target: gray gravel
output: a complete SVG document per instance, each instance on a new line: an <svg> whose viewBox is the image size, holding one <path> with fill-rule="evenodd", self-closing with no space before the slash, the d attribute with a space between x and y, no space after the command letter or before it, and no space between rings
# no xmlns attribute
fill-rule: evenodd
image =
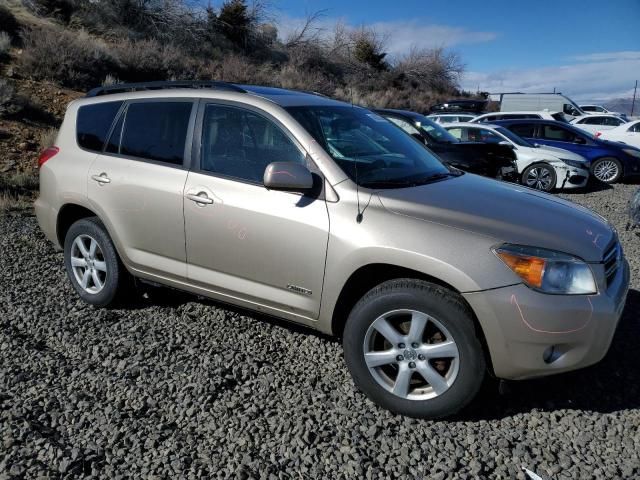
<svg viewBox="0 0 640 480"><path fill-rule="evenodd" d="M524 478L523 465L545 478L566 479L640 478L640 325L640 238L625 230L625 204L637 185L619 185L612 189L563 196L597 210L617 226L632 266L633 288L618 332L606 360L591 368L557 377L501 385L489 382L477 402L455 420L432 422L397 417L376 407L355 390L344 365L339 342L298 327L219 306L204 300L176 293L163 294L161 304L142 301L126 309L97 310L80 302L64 276L62 257L43 238L32 215L0 216L0 478L25 477L66 478L78 476L152 478L379 478L383 477L448 478Z"/></svg>

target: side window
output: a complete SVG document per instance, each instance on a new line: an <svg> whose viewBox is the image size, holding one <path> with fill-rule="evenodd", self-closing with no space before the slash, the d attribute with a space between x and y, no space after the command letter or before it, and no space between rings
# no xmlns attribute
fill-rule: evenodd
<svg viewBox="0 0 640 480"><path fill-rule="evenodd" d="M575 140L575 136L572 132L559 127L554 125L544 125L543 128L542 138L549 140L568 142L572 142Z"/></svg>
<svg viewBox="0 0 640 480"><path fill-rule="evenodd" d="M535 125L529 124L517 124L509 127L512 132L521 137L528 138L535 138Z"/></svg>
<svg viewBox="0 0 640 480"><path fill-rule="evenodd" d="M468 131L468 141L480 142L485 143L500 143L503 139L498 135L489 130L484 129L470 128Z"/></svg>
<svg viewBox="0 0 640 480"><path fill-rule="evenodd" d="M610 126L618 126L622 124L623 123L622 120L612 117L606 117L605 119L605 123L603 124Z"/></svg>
<svg viewBox="0 0 640 480"><path fill-rule="evenodd" d="M82 148L97 152L101 152L114 119L123 102L108 102L82 106L78 110L76 126L77 143Z"/></svg>
<svg viewBox="0 0 640 480"><path fill-rule="evenodd" d="M278 161L287 162L306 163L305 156L291 139L274 123L261 115L240 108L220 105L206 105L202 129L201 170L262 184L265 169L270 163Z"/></svg>
<svg viewBox="0 0 640 480"><path fill-rule="evenodd" d="M463 132L462 128L452 128L448 129L448 132L458 139L461 140L463 140Z"/></svg>
<svg viewBox="0 0 640 480"><path fill-rule="evenodd" d="M389 120L393 123L401 128L406 132L411 135L416 134L420 135L420 132L413 125L406 121L405 120L393 117L388 117L388 121Z"/></svg>
<svg viewBox="0 0 640 480"><path fill-rule="evenodd" d="M633 132L640 133L640 122L638 122L630 127L627 131L629 132Z"/></svg>
<svg viewBox="0 0 640 480"><path fill-rule="evenodd" d="M575 117L580 115L580 113L573 105L569 104L564 104L563 107L563 112L567 114Z"/></svg>
<svg viewBox="0 0 640 480"><path fill-rule="evenodd" d="M193 103L189 102L139 102L128 105L122 125L117 124L107 147L108 152L178 165L182 165L184 156L187 131ZM119 126L121 130L121 141L117 142L120 133Z"/></svg>

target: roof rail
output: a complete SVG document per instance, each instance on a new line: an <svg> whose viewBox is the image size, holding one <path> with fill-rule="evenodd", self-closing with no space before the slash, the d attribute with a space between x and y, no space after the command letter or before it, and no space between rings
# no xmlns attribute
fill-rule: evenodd
<svg viewBox="0 0 640 480"><path fill-rule="evenodd" d="M150 90L157 90L177 88L215 89L230 91L241 93L247 93L247 91L236 85L231 83L219 81L150 81L152 82L130 83L122 83L94 88L87 93L85 97L93 97L117 93Z"/></svg>

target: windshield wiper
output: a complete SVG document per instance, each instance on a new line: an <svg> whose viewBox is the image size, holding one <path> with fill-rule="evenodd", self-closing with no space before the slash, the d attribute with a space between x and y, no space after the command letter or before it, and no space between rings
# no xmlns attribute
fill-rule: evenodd
<svg viewBox="0 0 640 480"><path fill-rule="evenodd" d="M388 188L411 187L423 185L450 177L455 177L460 176L463 172L443 172L416 179L411 179L381 180L360 183L361 187L370 188Z"/></svg>

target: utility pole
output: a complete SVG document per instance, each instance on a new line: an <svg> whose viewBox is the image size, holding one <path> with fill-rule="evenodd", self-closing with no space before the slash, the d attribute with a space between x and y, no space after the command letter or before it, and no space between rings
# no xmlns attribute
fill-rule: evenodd
<svg viewBox="0 0 640 480"><path fill-rule="evenodd" d="M632 102L631 111L631 116L633 116L634 112L635 103L636 97L637 88L638 84L638 80L636 80L634 89L634 93Z"/></svg>

